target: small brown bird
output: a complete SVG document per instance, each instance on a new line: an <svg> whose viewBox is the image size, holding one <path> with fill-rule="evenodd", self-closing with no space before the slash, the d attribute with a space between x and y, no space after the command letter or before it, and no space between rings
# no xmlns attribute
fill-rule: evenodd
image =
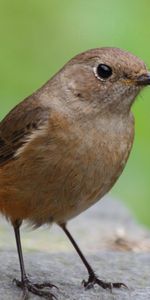
<svg viewBox="0 0 150 300"><path fill-rule="evenodd" d="M100 48L87 51L78 55L71 60L51 79L47 83L18 105L6 116L0 124L0 211L13 225L16 239L21 271L21 281L16 280L16 284L23 289L23 299L27 299L29 291L50 300L55 297L51 292L47 292L44 287L52 287L51 283L35 284L30 281L26 274L23 259L20 237L20 226L23 220L28 221L37 226L47 223L57 223L64 231L77 251L88 271L88 280L83 282L85 287L89 288L97 284L104 288L119 288L125 284L104 282L98 278L87 261L66 227L67 221L79 214L97 201L110 190L123 170L127 160L133 143L134 133L134 119L130 109L137 95L142 88L150 84L150 74L142 60L127 52L116 48Z"/></svg>

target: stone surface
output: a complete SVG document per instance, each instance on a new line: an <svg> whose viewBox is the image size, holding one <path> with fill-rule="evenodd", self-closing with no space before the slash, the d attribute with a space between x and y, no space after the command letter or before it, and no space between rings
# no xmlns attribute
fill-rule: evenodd
<svg viewBox="0 0 150 300"><path fill-rule="evenodd" d="M122 281L128 285L129 289L114 290L111 292L98 287L93 290L85 291L81 284L82 280L87 278L87 273L79 258L66 238L61 230L56 226L50 228L42 228L35 231L31 231L27 228L22 230L22 238L25 262L27 272L33 277L34 281L40 282L45 280L49 280L59 287L59 292L54 289L52 290L59 300L90 300L94 299L107 300L150 300L150 232L140 225L136 223L134 219L127 209L118 201L108 198L105 199L70 222L68 227L96 272L101 279L112 281ZM13 278L19 278L20 274L18 261L12 227L2 220L0 226L0 299L4 300L21 299L21 292L12 282ZM41 298L30 294L30 299L37 300Z"/></svg>
<svg viewBox="0 0 150 300"><path fill-rule="evenodd" d="M87 278L87 274L80 261L75 254L68 254L64 253L50 254L37 252L39 253L31 253L25 255L26 267L29 274L33 276L34 281L42 282L44 280L50 280L51 282L59 287L59 292L53 288L53 293L57 296L59 300L79 300L83 299L90 300L94 299L107 300L146 300L150 299L150 254L138 254L127 252L123 253L113 252L107 252L97 253L88 256L89 261L91 262L100 278L109 280L122 281L128 285L128 290L123 288L119 290L114 290L112 292L97 287L93 290L89 290L85 291L81 284L82 280ZM19 268L16 253L12 251L8 252L2 251L0 253L0 263L1 267L0 272L0 299L6 300L21 299L20 291L12 282L13 278L15 277L19 278ZM31 294L30 299L38 300L40 298Z"/></svg>

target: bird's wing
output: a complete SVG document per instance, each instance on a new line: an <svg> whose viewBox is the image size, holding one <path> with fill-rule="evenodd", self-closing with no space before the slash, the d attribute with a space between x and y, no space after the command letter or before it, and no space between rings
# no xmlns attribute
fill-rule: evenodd
<svg viewBox="0 0 150 300"><path fill-rule="evenodd" d="M45 107L41 106L36 99L32 98L28 98L18 105L1 121L0 126L0 167L5 164L9 161L13 159L16 152L26 141L26 139L32 132L36 130L48 120L49 114L49 110Z"/></svg>

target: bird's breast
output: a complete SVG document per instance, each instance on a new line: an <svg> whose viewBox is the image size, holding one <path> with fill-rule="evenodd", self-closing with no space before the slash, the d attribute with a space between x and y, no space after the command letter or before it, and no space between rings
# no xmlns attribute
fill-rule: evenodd
<svg viewBox="0 0 150 300"><path fill-rule="evenodd" d="M55 142L55 148L52 155L50 144L49 152L51 154L47 160L47 166L50 165L47 169L49 173L48 177L47 189L50 191L46 193L52 196L48 197L47 204L50 198L52 198L57 207L54 211L53 218L56 222L64 222L80 213L89 207L101 198L105 193L109 191L121 173L127 160L132 146L134 134L134 127L131 115L129 118L125 118L97 119L93 121L77 123L69 126L69 131L66 126L66 135L63 129L63 136L60 129L60 131Z"/></svg>
<svg viewBox="0 0 150 300"><path fill-rule="evenodd" d="M122 172L127 160L133 143L134 133L133 119L125 120L120 119L118 120L112 121L103 120L103 122L99 121L88 128L86 128L86 132L83 130L81 142L76 149L72 164L73 165L72 170L66 177L65 185L67 191L67 187L72 186L72 190L74 195L69 201L75 205L75 209L72 212L73 216L76 215L90 206L97 201L107 192L108 192ZM68 194L72 194L70 190ZM70 217L72 217L70 212Z"/></svg>
<svg viewBox="0 0 150 300"><path fill-rule="evenodd" d="M58 125L55 118L53 129L51 124L40 133L30 139L28 143L20 151L16 160L5 167L1 171L1 191L0 198L3 199L3 209L9 217L16 218L24 218L29 219L37 225L52 221L59 223L65 222L69 219L79 214L101 198L113 185L122 171L129 155L133 141L134 131L132 119L126 120L119 118L118 120L98 119L93 121L69 123L63 119L61 123L59 117Z"/></svg>

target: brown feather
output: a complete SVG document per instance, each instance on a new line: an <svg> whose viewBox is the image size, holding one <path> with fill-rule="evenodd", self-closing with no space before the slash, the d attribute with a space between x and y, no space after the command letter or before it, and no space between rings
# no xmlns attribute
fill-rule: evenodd
<svg viewBox="0 0 150 300"><path fill-rule="evenodd" d="M37 225L50 222L63 223L80 213L92 205L110 190L123 170L132 147L134 135L134 121L130 110L135 98L143 86L137 84L137 80L144 74L148 79L149 74L143 62L131 54L118 49L110 48L102 48L89 51L78 56L70 61L57 74L35 93L21 103L13 110L7 116L0 124L0 211L13 221L17 219L27 219ZM102 80L96 75L98 65L103 63L112 67L112 76L106 80Z"/></svg>
<svg viewBox="0 0 150 300"><path fill-rule="evenodd" d="M4 164L13 159L16 152L25 142L26 144L26 139L30 136L32 132L38 130L48 119L50 113L49 110L38 103L38 99L30 97L22 102L20 107L20 104L15 107L4 119L0 124L0 166L4 165Z"/></svg>

